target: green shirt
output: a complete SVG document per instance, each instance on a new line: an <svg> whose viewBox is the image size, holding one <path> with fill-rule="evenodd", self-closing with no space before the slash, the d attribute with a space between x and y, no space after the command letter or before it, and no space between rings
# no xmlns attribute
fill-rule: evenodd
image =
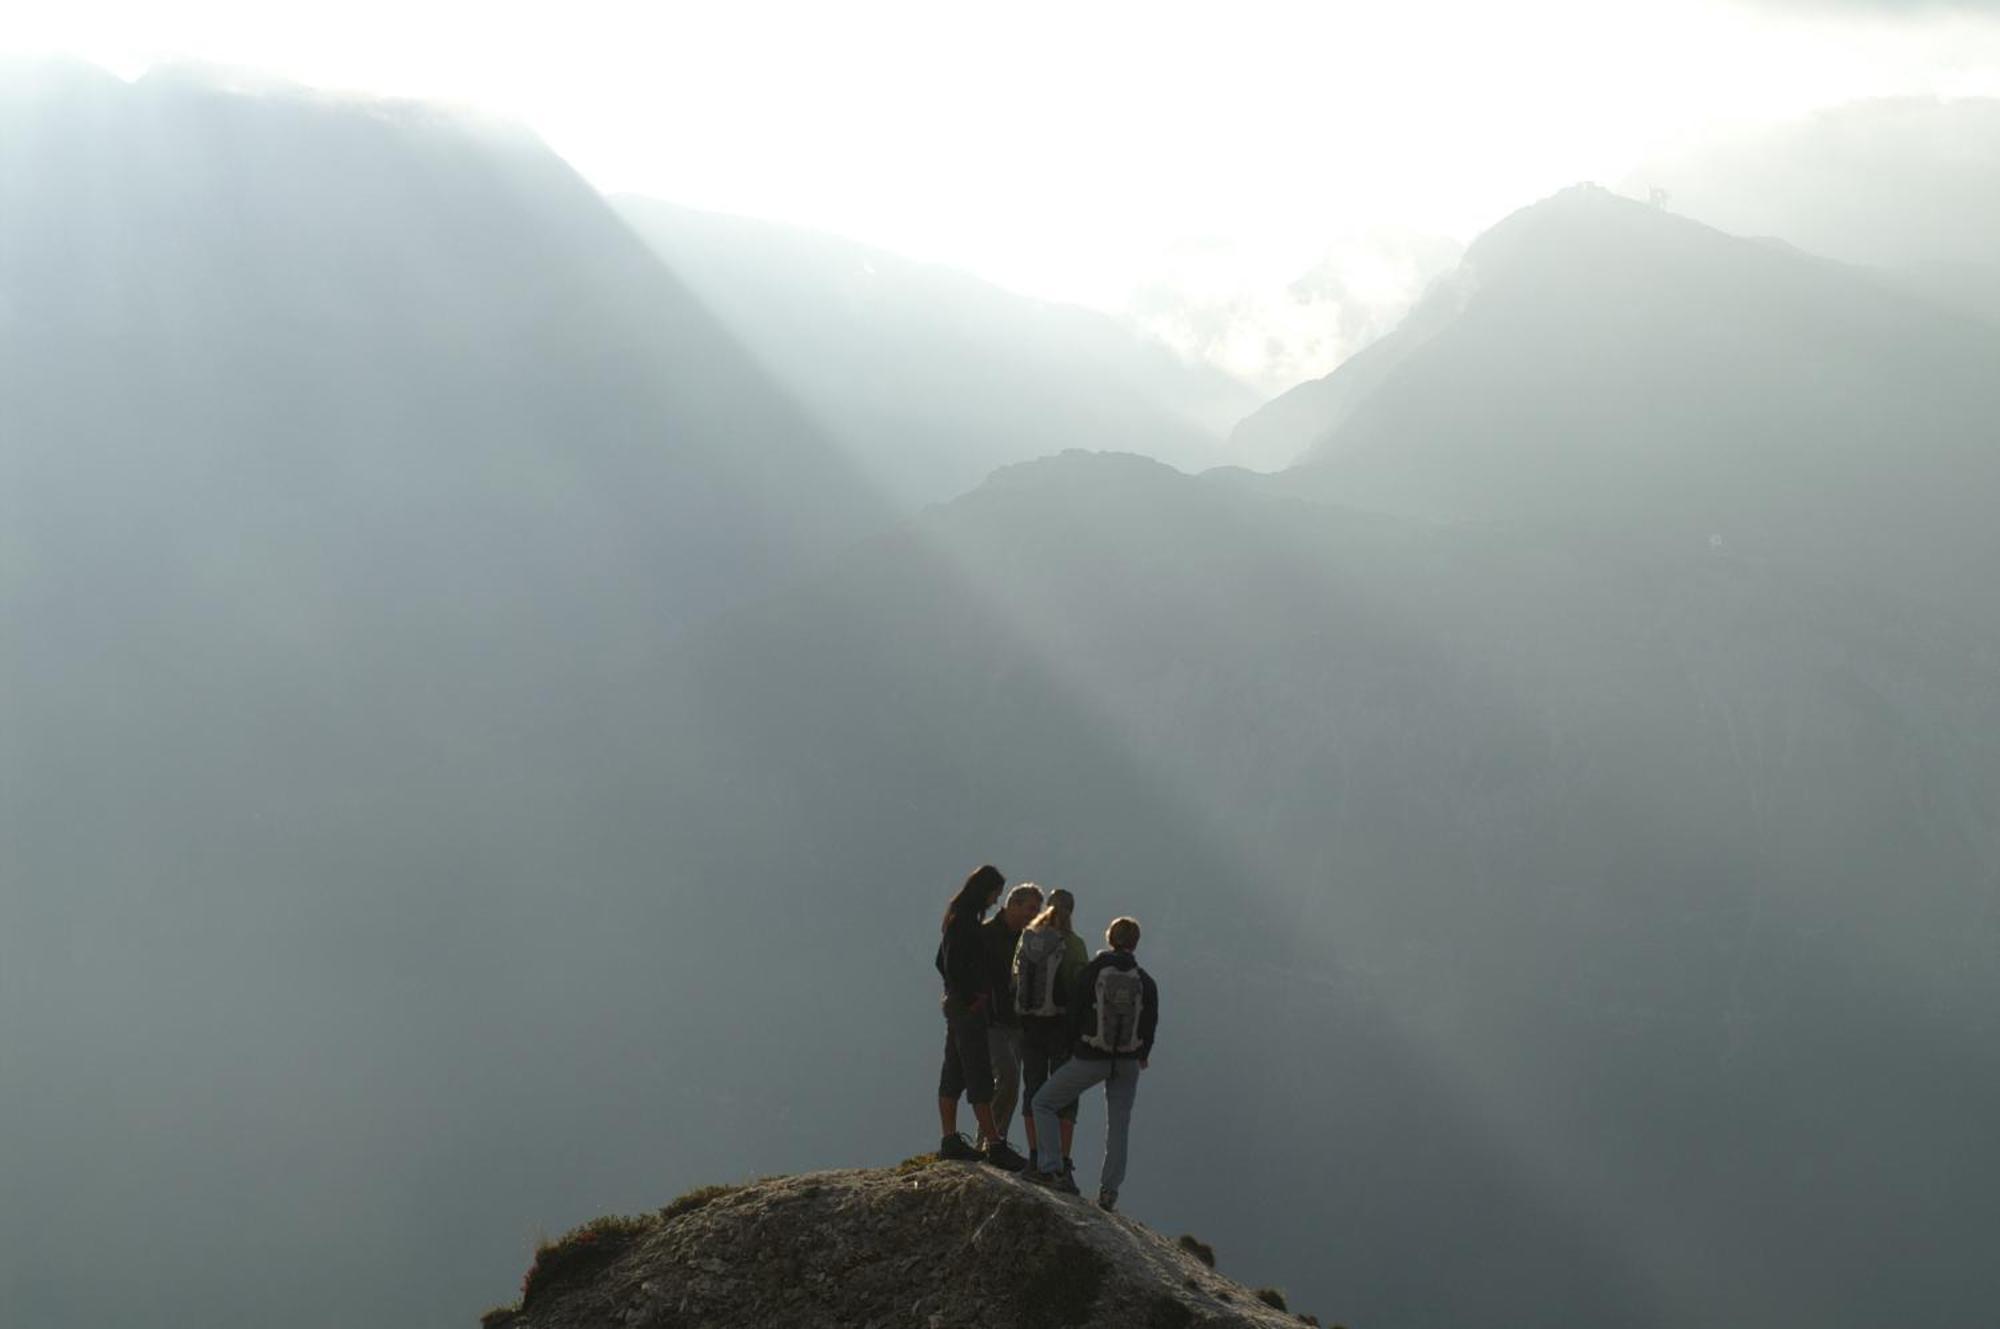
<svg viewBox="0 0 2000 1329"><path fill-rule="evenodd" d="M1065 1010L1073 1009L1076 1003L1074 988L1089 960L1086 945L1080 936L1071 931L1065 938L1064 956L1058 968L1057 990Z"/></svg>

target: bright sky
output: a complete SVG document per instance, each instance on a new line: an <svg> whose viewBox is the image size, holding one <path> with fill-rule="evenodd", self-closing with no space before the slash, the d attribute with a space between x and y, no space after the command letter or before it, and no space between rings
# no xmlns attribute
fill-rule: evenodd
<svg viewBox="0 0 2000 1329"><path fill-rule="evenodd" d="M2000 95L2000 9L1970 0L1899 6L1886 0L1512 0L1402 0L1398 3L1016 3L979 6L918 2L493 5L462 0L273 4L266 0L70 0L21 7L0 25L0 50L73 52L129 76L162 59L191 58L264 70L309 84L469 103L523 120L602 189L806 224L970 269L1027 293L1127 312L1148 283L1211 298L1277 289L1363 236L1414 231L1463 241L1515 208L1579 178L1614 182L1651 151L1722 124L1772 119L1859 97L1891 94Z"/></svg>

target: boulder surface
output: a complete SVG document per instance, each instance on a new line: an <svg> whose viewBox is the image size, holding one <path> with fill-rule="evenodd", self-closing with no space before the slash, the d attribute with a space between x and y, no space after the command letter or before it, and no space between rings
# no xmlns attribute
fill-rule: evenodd
<svg viewBox="0 0 2000 1329"><path fill-rule="evenodd" d="M919 1159L894 1168L818 1172L692 1192L650 1216L600 1219L540 1249L517 1306L487 1312L485 1329L885 1329L1184 1329L1317 1323L1279 1308L1275 1293L1257 1293L1219 1274L1194 1253L1200 1242L1167 1240L1132 1219L985 1167Z"/></svg>

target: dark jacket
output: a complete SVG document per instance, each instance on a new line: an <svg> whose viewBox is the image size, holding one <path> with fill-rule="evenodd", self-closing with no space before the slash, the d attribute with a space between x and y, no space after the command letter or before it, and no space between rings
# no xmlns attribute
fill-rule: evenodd
<svg viewBox="0 0 2000 1329"><path fill-rule="evenodd" d="M1128 1056L1141 1060L1149 1058L1154 1042L1159 1005L1156 981L1140 967L1131 951L1106 949L1093 958L1078 977L1069 1005L1070 1034L1073 1056L1089 1060L1110 1060L1113 1055L1087 1044L1082 1039L1097 1028L1097 977L1106 966L1139 971L1143 987L1142 1009L1138 1028L1140 1047Z"/></svg>
<svg viewBox="0 0 2000 1329"><path fill-rule="evenodd" d="M1020 1018L1014 1009L1012 967L1020 933L1007 926L1003 909L981 925L982 952L986 963L989 989L992 995L992 1022L997 1025L1013 1026L1019 1024Z"/></svg>
<svg viewBox="0 0 2000 1329"><path fill-rule="evenodd" d="M943 980L945 995L967 1006L983 995L990 997L990 975L984 952L984 935L976 912L968 910L955 917L941 939L937 952L936 967Z"/></svg>

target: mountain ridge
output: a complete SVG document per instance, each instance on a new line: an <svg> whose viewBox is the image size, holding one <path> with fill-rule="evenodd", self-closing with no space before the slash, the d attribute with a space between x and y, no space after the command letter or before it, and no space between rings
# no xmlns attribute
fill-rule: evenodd
<svg viewBox="0 0 2000 1329"><path fill-rule="evenodd" d="M1989 424L2000 412L2000 329L1904 293L1844 264L1723 232L1594 187L1574 187L1513 214L1474 242L1452 283L1428 299L1451 306L1440 328L1435 308L1414 313L1421 339L1337 416L1285 480L1341 502L1431 519L1590 533L1670 551L1718 547L1958 607L1972 606L2000 542L1976 495L2000 487L2000 455Z"/></svg>

